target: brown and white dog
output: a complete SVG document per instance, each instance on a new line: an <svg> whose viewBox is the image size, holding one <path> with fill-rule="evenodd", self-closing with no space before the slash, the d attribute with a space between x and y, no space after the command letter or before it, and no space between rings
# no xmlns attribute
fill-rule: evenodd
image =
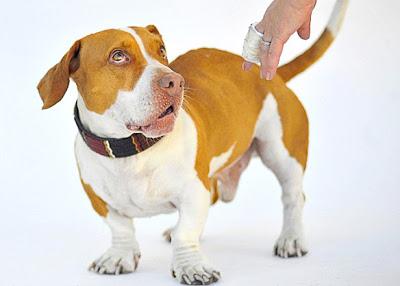
<svg viewBox="0 0 400 286"><path fill-rule="evenodd" d="M242 58L227 52L214 49L201 49L190 51L169 64L161 35L154 26L104 30L76 41L60 62L50 69L37 86L46 109L59 102L68 88L70 77L76 82L79 93L74 115L80 132L76 138L75 153L83 187L96 211L110 227L112 234L112 246L91 265L91 270L103 274L115 274L133 272L138 264L140 253L132 220L134 218L179 211L179 221L171 232L173 252L172 273L179 282L189 284L208 284L219 280L220 274L205 258L200 250L199 241L210 205L218 199L229 202L234 197L240 176L253 154L259 155L263 163L275 173L281 185L284 210L283 228L274 248L275 255L286 258L305 255L307 251L302 227L302 212L304 201L302 182L307 160L308 138L308 122L306 113L300 102L285 83L311 65L325 52L337 33L347 1L338 1L327 28L315 44L306 52L280 68L273 81L260 80L258 67L253 67L249 73L241 70Z"/></svg>

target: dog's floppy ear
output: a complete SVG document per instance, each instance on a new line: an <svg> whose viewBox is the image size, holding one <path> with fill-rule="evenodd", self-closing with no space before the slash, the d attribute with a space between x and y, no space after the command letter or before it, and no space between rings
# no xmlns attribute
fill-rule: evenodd
<svg viewBox="0 0 400 286"><path fill-rule="evenodd" d="M43 102L43 109L50 108L62 99L68 87L69 83L69 79L70 75L76 71L79 67L79 56L80 42L78 39L72 46L69 50L63 57L60 62L51 68L40 81L37 87L40 95Z"/></svg>
<svg viewBox="0 0 400 286"><path fill-rule="evenodd" d="M145 27L147 28L146 29L151 33L158 35L160 35L160 33L156 27L155 25L149 25Z"/></svg>

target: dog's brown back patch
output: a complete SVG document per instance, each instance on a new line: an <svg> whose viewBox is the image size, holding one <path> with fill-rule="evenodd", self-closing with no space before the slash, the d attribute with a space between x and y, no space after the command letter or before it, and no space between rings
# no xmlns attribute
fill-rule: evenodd
<svg viewBox="0 0 400 286"><path fill-rule="evenodd" d="M179 73L185 78L186 86L184 108L191 116L197 126L197 153L195 167L199 177L207 189L211 189L211 181L209 177L209 169L212 158L226 152L234 145L232 152L230 157L221 169L231 164L249 148L253 138L254 128L266 94L265 86L260 84L260 80L254 80L254 73L244 73L241 68L242 61L240 57L227 52L213 49L200 49L189 52L178 58L170 65L173 70Z"/></svg>
<svg viewBox="0 0 400 286"><path fill-rule="evenodd" d="M219 170L229 166L248 150L254 138L254 131L264 100L268 93L272 93L277 101L283 132L283 142L289 153L293 157L305 168L307 159L308 141L308 122L306 114L300 102L294 94L285 84L278 75L271 81L261 80L259 76L259 67L254 67L248 72L243 72L241 66L244 59L231 53L213 49L199 49L187 53L177 58L170 66L175 71L181 74L186 79L184 109L188 112L195 123L197 131L197 151L195 167L199 177L207 189L211 190L213 178L209 177L210 162L214 158L226 152L234 145L233 150L228 160Z"/></svg>

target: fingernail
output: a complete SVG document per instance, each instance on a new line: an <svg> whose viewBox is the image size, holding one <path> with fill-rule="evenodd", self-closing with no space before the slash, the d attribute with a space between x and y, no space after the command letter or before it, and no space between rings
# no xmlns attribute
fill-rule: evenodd
<svg viewBox="0 0 400 286"><path fill-rule="evenodd" d="M272 80L272 76L273 77L271 72L267 72L265 77L267 81L268 80Z"/></svg>

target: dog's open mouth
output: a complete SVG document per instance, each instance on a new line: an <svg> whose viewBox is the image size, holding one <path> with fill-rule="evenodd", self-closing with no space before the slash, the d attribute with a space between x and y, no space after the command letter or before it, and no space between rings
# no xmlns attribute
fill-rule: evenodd
<svg viewBox="0 0 400 286"><path fill-rule="evenodd" d="M137 125L130 123L126 124L126 126L129 130L142 132L146 135L151 137L155 137L160 136L172 130L176 117L176 108L173 103L169 107L164 110L161 114L148 124Z"/></svg>
<svg viewBox="0 0 400 286"><path fill-rule="evenodd" d="M160 119L174 112L174 108L172 104L171 106L169 106L163 113L162 112L158 118L159 119Z"/></svg>
<svg viewBox="0 0 400 286"><path fill-rule="evenodd" d="M175 119L176 119L175 108L172 104L166 110L159 115L157 119L150 124L146 126L141 127L141 131L146 135L151 137L155 136L156 137L164 134L171 131L174 125Z"/></svg>

